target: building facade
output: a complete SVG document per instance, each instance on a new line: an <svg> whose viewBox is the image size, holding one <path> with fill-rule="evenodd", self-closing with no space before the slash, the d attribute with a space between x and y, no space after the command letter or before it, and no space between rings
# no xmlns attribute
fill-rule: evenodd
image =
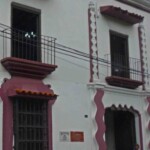
<svg viewBox="0 0 150 150"><path fill-rule="evenodd" d="M129 150L133 149L146 150L150 150L150 94L149 75L150 53L149 55L150 44L149 40L150 36L149 28L150 16L150 0L78 0L74 1L68 0L46 0L42 1L36 0L1 0L0 11L0 57L1 61L0 70L0 82L1 86L0 91L0 149L5 150L73 150Z"/></svg>

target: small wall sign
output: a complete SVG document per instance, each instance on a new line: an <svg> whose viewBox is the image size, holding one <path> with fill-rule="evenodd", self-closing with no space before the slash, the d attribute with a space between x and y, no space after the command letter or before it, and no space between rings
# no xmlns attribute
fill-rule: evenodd
<svg viewBox="0 0 150 150"><path fill-rule="evenodd" d="M76 131L72 131L71 130L70 135L71 142L84 142L84 134L85 133Z"/></svg>
<svg viewBox="0 0 150 150"><path fill-rule="evenodd" d="M70 140L70 133L68 132L61 132L59 133L60 141L63 142L69 142Z"/></svg>

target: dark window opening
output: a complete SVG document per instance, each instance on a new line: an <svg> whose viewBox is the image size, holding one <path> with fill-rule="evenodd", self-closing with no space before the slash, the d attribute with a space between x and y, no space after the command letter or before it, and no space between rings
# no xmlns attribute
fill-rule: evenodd
<svg viewBox="0 0 150 150"><path fill-rule="evenodd" d="M13 102L14 120L14 149L17 150L48 150L48 106L48 102L46 101L30 99L22 98L23 99L17 98L15 98Z"/></svg>
<svg viewBox="0 0 150 150"><path fill-rule="evenodd" d="M111 108L107 108L105 112L105 120L106 130L105 134L107 146L107 150L133 150L135 149L136 141L135 122L135 118L134 114L128 111L116 110L112 110Z"/></svg>
<svg viewBox="0 0 150 150"><path fill-rule="evenodd" d="M16 5L12 5L12 56L15 57L31 60L38 61L40 61L40 22L40 11L39 13L34 11L35 10L28 10L27 8L15 6Z"/></svg>
<svg viewBox="0 0 150 150"><path fill-rule="evenodd" d="M129 78L129 64L128 47L128 37L111 31L110 34L110 40L111 56L111 71L113 76L117 76L122 77Z"/></svg>

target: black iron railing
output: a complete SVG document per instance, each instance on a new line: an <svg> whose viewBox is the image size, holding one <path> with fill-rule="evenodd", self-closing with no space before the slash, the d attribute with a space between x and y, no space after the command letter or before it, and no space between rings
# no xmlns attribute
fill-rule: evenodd
<svg viewBox="0 0 150 150"><path fill-rule="evenodd" d="M114 54L111 56L110 54L106 54L105 56L107 60L108 63L107 68L107 76L114 76L126 78L139 81L143 81L142 80L143 73L141 71L141 60L136 58L126 57L122 55Z"/></svg>
<svg viewBox="0 0 150 150"><path fill-rule="evenodd" d="M0 23L0 44L4 46L1 47L3 50L3 58L8 57L14 57L31 60L34 61L39 61L43 63L50 64L55 64L55 44L56 38L51 37L47 36L40 35L36 35L36 33L31 32L27 32L16 29L14 29Z"/></svg>
<svg viewBox="0 0 150 150"><path fill-rule="evenodd" d="M36 100L27 98L20 99L22 100L15 98L17 99L14 99L13 107L14 117L14 141L14 150L48 150L48 115L47 110L48 110L47 106L47 101Z"/></svg>

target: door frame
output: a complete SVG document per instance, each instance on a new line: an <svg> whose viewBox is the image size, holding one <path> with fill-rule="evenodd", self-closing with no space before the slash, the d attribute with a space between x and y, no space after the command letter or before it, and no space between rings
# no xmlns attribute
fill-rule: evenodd
<svg viewBox="0 0 150 150"><path fill-rule="evenodd" d="M115 104L111 105L110 107L106 107L105 110L108 108L111 108L116 110L120 110L129 111L133 113L137 118L135 125L135 130L136 132L135 133L137 138L139 134L139 138L138 141L140 145L140 150L143 150L143 139L142 128L142 124L141 115L139 111L133 107L131 106L132 107L127 107L127 105L125 105L123 106L119 104L117 107ZM104 119L105 121L105 111L104 113ZM104 121L105 126L106 129L106 125ZM137 129L138 130L138 134L137 131ZM138 129L137 128L138 125Z"/></svg>
<svg viewBox="0 0 150 150"><path fill-rule="evenodd" d="M33 7L18 3L14 2L12 2L11 5L11 16L10 14L11 19L10 17L11 23L11 27L12 29L13 21L13 9L20 9L20 10L28 12L34 14L38 16L37 19L37 28L38 34L37 32L38 38L38 40L41 41L41 10L36 8L33 8ZM38 46L37 59L37 61L41 61L42 59L41 45ZM13 52L12 45L12 39L11 42L11 57L12 55L12 50ZM12 37L12 32L11 35ZM39 45L40 43L41 43L40 41Z"/></svg>
<svg viewBox="0 0 150 150"><path fill-rule="evenodd" d="M125 78L130 78L130 72L129 67L130 69L129 62L129 48L128 39L128 35L123 34L112 30L109 30L110 44L110 58L112 63L112 50L111 46L112 48L111 41L111 36L114 35L118 37L126 39L126 49L125 47L126 51L125 54L126 54L125 58L126 56L125 61L127 61L126 64L126 66L128 70L126 74L128 75L126 75L127 77ZM112 71L113 73L113 67L112 66L113 66L111 62L111 76L112 75L113 75Z"/></svg>

